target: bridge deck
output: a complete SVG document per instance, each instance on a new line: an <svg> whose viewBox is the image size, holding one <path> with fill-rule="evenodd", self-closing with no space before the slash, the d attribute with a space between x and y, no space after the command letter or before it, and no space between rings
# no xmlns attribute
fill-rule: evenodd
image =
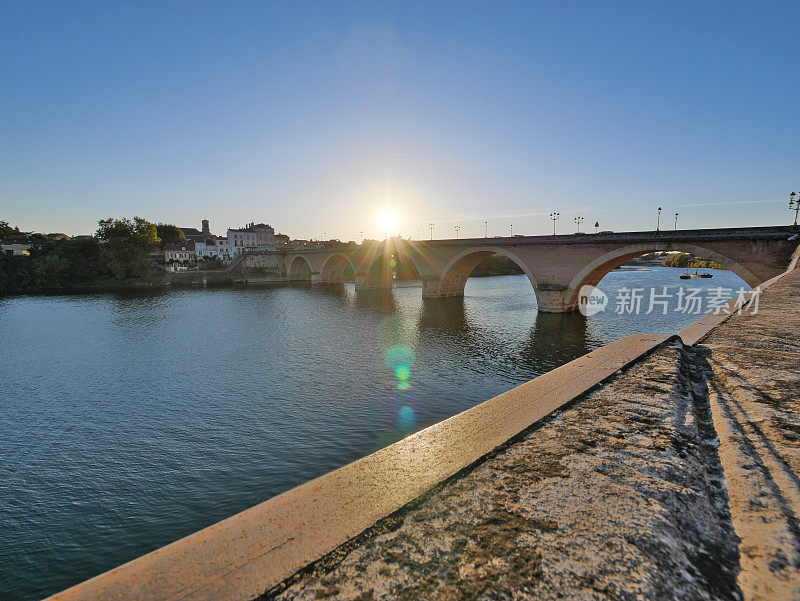
<svg viewBox="0 0 800 601"><path fill-rule="evenodd" d="M766 226L768 227L661 230L603 233L591 233L529 236L523 235L475 238L420 240L416 241L402 240L402 242L421 246L507 244L517 245L540 244L589 244L626 241L636 242L657 240L662 241L677 241L735 239L778 239L790 236L800 231L792 226ZM287 253L301 253L329 252L333 250L351 248L343 245L339 247L331 247L308 249L290 249ZM400 239L391 239L396 242Z"/></svg>

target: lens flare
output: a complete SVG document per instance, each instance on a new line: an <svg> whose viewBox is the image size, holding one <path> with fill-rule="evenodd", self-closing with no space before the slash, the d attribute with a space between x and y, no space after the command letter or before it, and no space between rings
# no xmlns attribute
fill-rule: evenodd
<svg viewBox="0 0 800 601"><path fill-rule="evenodd" d="M411 370L410 366L404 364L400 364L395 369L395 375L397 379L401 382L406 382L410 379Z"/></svg>
<svg viewBox="0 0 800 601"><path fill-rule="evenodd" d="M413 429L416 424L416 418L414 410L409 406L405 405L398 412L397 420L399 428L406 429Z"/></svg>
<svg viewBox="0 0 800 601"><path fill-rule="evenodd" d="M406 390L410 388L409 382L413 365L415 360L415 355L413 350L409 347L402 345L394 345L385 351L384 356L385 362L388 368L392 370L398 382L397 387L401 390Z"/></svg>

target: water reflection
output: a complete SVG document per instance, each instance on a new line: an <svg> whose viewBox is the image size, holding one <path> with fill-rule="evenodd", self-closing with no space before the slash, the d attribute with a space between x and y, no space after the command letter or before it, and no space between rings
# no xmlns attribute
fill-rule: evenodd
<svg viewBox="0 0 800 601"><path fill-rule="evenodd" d="M587 337L587 318L579 313L538 313L522 352L521 357L525 364L543 373L567 361L583 355L600 345L600 341L590 341Z"/></svg>
<svg viewBox="0 0 800 601"><path fill-rule="evenodd" d="M379 289L358 291L355 296L357 306L367 307L382 312L398 312L398 306L393 288L383 288Z"/></svg>
<svg viewBox="0 0 800 601"><path fill-rule="evenodd" d="M451 336L468 335L469 329L463 296L453 298L431 299L423 299L420 313L418 326L420 331L432 329Z"/></svg>

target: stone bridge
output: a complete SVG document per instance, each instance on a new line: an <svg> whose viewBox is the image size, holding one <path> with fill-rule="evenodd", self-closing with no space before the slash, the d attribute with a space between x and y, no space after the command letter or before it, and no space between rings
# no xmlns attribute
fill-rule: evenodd
<svg viewBox="0 0 800 601"><path fill-rule="evenodd" d="M463 297L465 284L472 270L488 256L496 253L509 258L523 270L533 286L540 311L557 313L575 310L578 304L578 290L585 284L597 285L607 273L633 258L656 251L681 251L715 261L740 276L749 286L754 287L785 271L798 244L793 226L655 231L547 236L523 236L451 240L411 241L393 238L377 244L287 251L286 257L287 278L291 281L309 281L316 284L330 284L353 280L357 291L390 288L394 280L409 272L422 281L423 298Z"/></svg>

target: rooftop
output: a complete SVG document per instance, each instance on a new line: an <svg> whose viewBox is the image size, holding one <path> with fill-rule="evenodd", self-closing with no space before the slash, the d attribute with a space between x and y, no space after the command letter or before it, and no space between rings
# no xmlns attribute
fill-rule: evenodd
<svg viewBox="0 0 800 601"><path fill-rule="evenodd" d="M253 223L249 223L245 228L229 228L229 231L250 233L259 232L263 232L269 230L273 230L272 226L268 224L261 223L257 224Z"/></svg>

